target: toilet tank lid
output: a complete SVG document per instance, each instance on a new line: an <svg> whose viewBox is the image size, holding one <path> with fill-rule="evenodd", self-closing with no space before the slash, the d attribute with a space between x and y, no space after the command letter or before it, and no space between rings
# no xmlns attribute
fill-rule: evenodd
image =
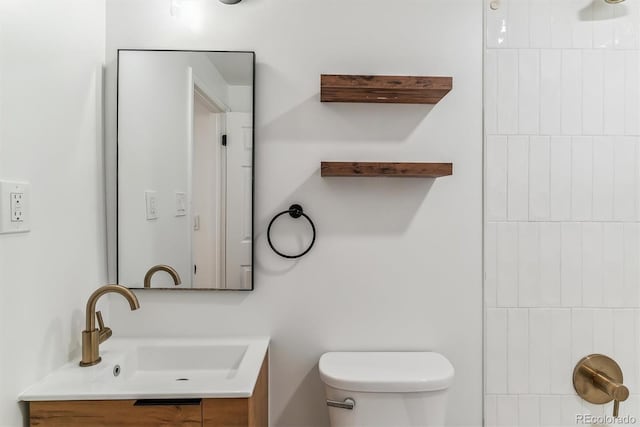
<svg viewBox="0 0 640 427"><path fill-rule="evenodd" d="M451 363L442 355L434 352L330 352L322 355L319 362L319 369L321 378L325 384L334 388L350 391L373 392L417 392L443 390L450 386L454 377L454 369Z"/></svg>

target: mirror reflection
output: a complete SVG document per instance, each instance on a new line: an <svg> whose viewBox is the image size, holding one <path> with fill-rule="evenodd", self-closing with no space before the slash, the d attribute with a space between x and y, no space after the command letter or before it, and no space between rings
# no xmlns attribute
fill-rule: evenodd
<svg viewBox="0 0 640 427"><path fill-rule="evenodd" d="M254 64L254 52L119 50L118 58L118 282L133 288L253 290L252 276Z"/></svg>

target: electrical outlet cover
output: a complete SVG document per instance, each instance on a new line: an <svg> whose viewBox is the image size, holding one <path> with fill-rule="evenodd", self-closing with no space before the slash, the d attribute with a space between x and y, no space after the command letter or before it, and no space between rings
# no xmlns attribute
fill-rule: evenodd
<svg viewBox="0 0 640 427"><path fill-rule="evenodd" d="M30 232L30 216L29 207L30 185L28 182L8 181L4 181L0 180L0 234Z"/></svg>

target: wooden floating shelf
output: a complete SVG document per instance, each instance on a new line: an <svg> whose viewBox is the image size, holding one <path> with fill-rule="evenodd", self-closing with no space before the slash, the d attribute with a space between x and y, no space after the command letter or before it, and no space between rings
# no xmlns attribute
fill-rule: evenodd
<svg viewBox="0 0 640 427"><path fill-rule="evenodd" d="M420 104L437 104L452 88L452 77L408 76L335 75L323 75L321 77L321 102L385 103Z"/></svg>
<svg viewBox="0 0 640 427"><path fill-rule="evenodd" d="M406 177L435 178L453 175L453 163L415 163L393 162L321 162L321 177Z"/></svg>

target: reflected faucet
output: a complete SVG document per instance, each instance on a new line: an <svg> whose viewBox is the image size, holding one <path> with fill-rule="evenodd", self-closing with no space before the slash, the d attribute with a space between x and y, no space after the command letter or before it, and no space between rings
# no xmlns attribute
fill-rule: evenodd
<svg viewBox="0 0 640 427"><path fill-rule="evenodd" d="M181 280L179 275L177 271L173 268L167 265L157 265L150 268L145 275L144 280L144 288L151 288L151 279L154 274L159 271L164 271L168 273L172 277L175 286L181 285Z"/></svg>
<svg viewBox="0 0 640 427"><path fill-rule="evenodd" d="M129 303L131 310L137 310L140 306L137 298L133 292L126 287L115 284L109 284L101 287L92 293L87 302L86 311L86 328L82 333L82 359L80 363L81 368L95 365L101 362L101 358L99 352L99 345L111 337L113 331L109 328L104 326L103 319L100 311L95 312L97 300L102 296L108 293L117 293L123 296ZM95 325L95 320L96 316L98 320L99 328L98 330Z"/></svg>

